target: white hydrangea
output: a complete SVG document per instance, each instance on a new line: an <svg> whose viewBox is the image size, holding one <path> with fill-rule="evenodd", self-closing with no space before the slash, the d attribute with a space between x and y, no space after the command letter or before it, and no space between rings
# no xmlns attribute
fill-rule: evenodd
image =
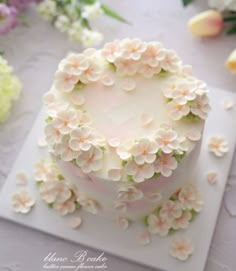
<svg viewBox="0 0 236 271"><path fill-rule="evenodd" d="M99 45L99 44L103 39L103 34L99 32L90 30L85 28L82 30L81 39L82 45L85 47L93 47Z"/></svg>
<svg viewBox="0 0 236 271"><path fill-rule="evenodd" d="M49 20L53 20L51 19L58 14L56 14L57 12L56 5L56 1L50 0L44 0L46 1L42 1L38 6L38 8L39 12L44 19Z"/></svg>
<svg viewBox="0 0 236 271"><path fill-rule="evenodd" d="M59 15L61 16L58 16L54 24L57 29L62 32L67 32L70 26L70 20L67 16L63 15Z"/></svg>
<svg viewBox="0 0 236 271"><path fill-rule="evenodd" d="M103 15L104 13L102 7L101 9L101 4L100 2L96 2L92 5L88 5L84 6L84 8L82 13L82 17L88 19L86 20L92 21L97 19Z"/></svg>

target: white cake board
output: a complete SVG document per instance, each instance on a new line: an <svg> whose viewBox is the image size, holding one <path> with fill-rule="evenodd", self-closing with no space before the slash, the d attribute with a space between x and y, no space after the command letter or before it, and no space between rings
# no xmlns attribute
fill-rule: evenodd
<svg viewBox="0 0 236 271"><path fill-rule="evenodd" d="M33 172L34 164L39 160L47 156L46 150L40 149L37 145L38 139L42 136L44 123L44 116L43 111L40 113L30 134L23 147L21 152L12 169L0 194L0 216L4 218L29 227L93 248L142 264L162 270L171 271L203 271L207 257L217 218L234 151L236 136L235 122L236 116L236 107L226 112L222 106L222 101L227 98L232 99L236 102L236 96L232 93L212 89L210 95L212 110L206 124L203 138L203 142L199 160L197 165L198 169L194 174L193 181L195 181L204 198L205 206L201 212L187 230L180 231L170 236L162 238L157 236L153 236L151 244L145 247L138 244L138 234L143 230L143 226L136 224L132 225L126 232L121 229L111 221L80 211L80 215L83 219L83 224L79 230L74 230L69 227L70 216L61 217L54 210L48 209L45 203L41 200L35 183L33 177ZM36 205L28 215L23 215L13 212L11 204L11 197L13 193L22 187L17 186L15 180L16 173L23 171L26 172L30 178L30 182L26 188L31 190L37 200ZM195 249L193 256L187 262L180 262L170 256L168 252L171 240L180 235L184 235L190 237L194 243ZM208 153L207 146L208 138L215 135L221 135L226 138L230 146L230 150L224 158L218 158ZM210 171L216 171L218 174L218 183L213 186L209 185L206 179L206 174Z"/></svg>

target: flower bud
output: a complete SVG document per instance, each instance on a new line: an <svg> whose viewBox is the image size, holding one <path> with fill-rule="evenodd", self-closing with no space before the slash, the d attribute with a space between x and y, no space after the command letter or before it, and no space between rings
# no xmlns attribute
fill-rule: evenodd
<svg viewBox="0 0 236 271"><path fill-rule="evenodd" d="M211 36L215 36L217 35L222 31L223 27L223 17L221 13L217 11L213 10L209 10L204 12L203 12L195 16L191 19L190 20L188 24L190 29L191 33L196 36L206 37Z"/></svg>
<svg viewBox="0 0 236 271"><path fill-rule="evenodd" d="M232 73L236 74L236 49L234 49L231 53L226 61L225 65Z"/></svg>

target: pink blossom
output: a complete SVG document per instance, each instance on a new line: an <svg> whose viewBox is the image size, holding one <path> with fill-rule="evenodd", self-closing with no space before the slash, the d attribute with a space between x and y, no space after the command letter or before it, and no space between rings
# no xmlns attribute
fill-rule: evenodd
<svg viewBox="0 0 236 271"><path fill-rule="evenodd" d="M159 157L158 157L154 163L154 169L156 173L160 173L164 176L167 177L171 176L173 170L175 170L177 168L178 164L175 158L168 154L163 154Z"/></svg>
<svg viewBox="0 0 236 271"><path fill-rule="evenodd" d="M0 4L0 35L2 35L6 34L11 30L17 26L17 10L15 7L6 5L7 4L1 3Z"/></svg>

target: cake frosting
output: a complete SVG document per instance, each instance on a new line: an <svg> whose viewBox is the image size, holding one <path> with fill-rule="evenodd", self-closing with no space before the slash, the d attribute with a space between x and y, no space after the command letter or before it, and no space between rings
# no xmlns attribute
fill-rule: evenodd
<svg viewBox="0 0 236 271"><path fill-rule="evenodd" d="M114 218L120 215L131 220L141 219L151 212L185 184L191 177L200 150L202 133L207 116L210 109L206 85L192 75L191 66L183 65L178 55L174 51L164 48L160 42L143 42L137 39L125 39L107 43L101 50L89 49L79 54L72 53L59 63L52 89L43 97L47 113L45 132L49 150L59 167L62 173L78 190L78 196L82 206L85 199L93 201L99 211L93 212L107 217Z"/></svg>

